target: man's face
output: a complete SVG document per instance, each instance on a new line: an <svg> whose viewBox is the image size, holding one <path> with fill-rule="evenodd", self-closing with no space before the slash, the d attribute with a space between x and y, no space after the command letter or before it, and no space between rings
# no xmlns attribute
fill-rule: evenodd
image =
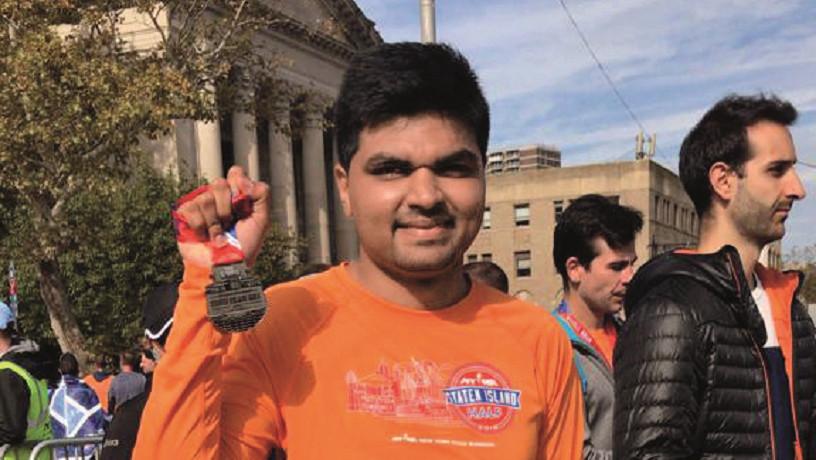
<svg viewBox="0 0 816 460"><path fill-rule="evenodd" d="M805 190L794 168L796 153L790 133L786 127L772 122L760 122L747 129L749 143L752 153L751 158L744 163L742 176L737 181L737 188L733 199L728 208L728 215L741 235L761 246L781 238L785 232L784 224L790 212L794 201L804 198Z"/></svg>
<svg viewBox="0 0 816 460"><path fill-rule="evenodd" d="M603 314L614 314L621 310L628 285L634 275L634 265L637 258L633 242L619 249L612 249L602 237L596 237L593 243L597 256L591 261L588 267L580 267L580 279L575 292L593 312Z"/></svg>
<svg viewBox="0 0 816 460"><path fill-rule="evenodd" d="M141 355L141 361L140 366L144 374L151 373L155 370L156 365L156 361L147 356L144 352Z"/></svg>
<svg viewBox="0 0 816 460"><path fill-rule="evenodd" d="M478 232L481 222L485 191L484 170L480 152L473 134L456 121L436 115L429 114L398 118L377 127L364 129L359 135L359 146L347 172L338 166L335 171L344 211L354 220L360 243L360 264L372 263L380 270L390 275L420 279L433 277L453 269L461 263L463 254Z"/></svg>

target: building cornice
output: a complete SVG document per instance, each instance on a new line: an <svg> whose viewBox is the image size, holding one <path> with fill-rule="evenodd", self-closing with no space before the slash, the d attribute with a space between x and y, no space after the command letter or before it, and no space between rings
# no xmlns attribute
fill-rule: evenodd
<svg viewBox="0 0 816 460"><path fill-rule="evenodd" d="M345 33L346 37L351 41L355 50L363 50L383 43L383 39L376 30L374 22L368 19L353 0L319 0L331 13Z"/></svg>

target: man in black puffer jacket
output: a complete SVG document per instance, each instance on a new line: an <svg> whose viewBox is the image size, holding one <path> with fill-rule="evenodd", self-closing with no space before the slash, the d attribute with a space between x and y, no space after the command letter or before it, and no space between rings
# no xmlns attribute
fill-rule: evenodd
<svg viewBox="0 0 816 460"><path fill-rule="evenodd" d="M626 299L627 321L618 339L614 362L616 388L614 453L616 459L816 459L815 421L816 399L816 329L796 296L802 276L795 272L779 273L757 263L763 246L784 236L784 223L794 201L804 198L805 191L795 171L796 153L787 127L796 120L796 110L787 102L763 95L752 97L729 96L716 104L687 136L680 151L680 176L701 218L700 242L697 251L678 251L660 256L643 266L632 281Z"/></svg>

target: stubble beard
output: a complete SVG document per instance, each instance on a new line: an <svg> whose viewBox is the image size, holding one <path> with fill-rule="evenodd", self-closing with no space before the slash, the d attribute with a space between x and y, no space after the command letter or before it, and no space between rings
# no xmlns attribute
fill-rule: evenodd
<svg viewBox="0 0 816 460"><path fill-rule="evenodd" d="M399 269L408 272L437 272L442 271L454 265L457 258L457 253L450 240L435 248L433 247L424 246L409 248L402 248L398 247L394 248L394 265Z"/></svg>
<svg viewBox="0 0 816 460"><path fill-rule="evenodd" d="M781 239L785 233L784 219L777 222L776 210L780 208L780 200L775 201L770 207L755 198L747 190L741 190L734 199L734 220L739 233L749 240L757 244L760 248L771 242Z"/></svg>

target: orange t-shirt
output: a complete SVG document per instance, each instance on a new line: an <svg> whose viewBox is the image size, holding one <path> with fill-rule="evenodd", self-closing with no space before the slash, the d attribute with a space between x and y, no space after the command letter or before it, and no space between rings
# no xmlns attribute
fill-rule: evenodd
<svg viewBox="0 0 816 460"><path fill-rule="evenodd" d="M589 333L597 346L598 351L602 354L604 359L611 364L614 350L616 336L614 334L607 326L603 328L599 328L593 329L587 328L588 333Z"/></svg>
<svg viewBox="0 0 816 460"><path fill-rule="evenodd" d="M580 386L567 336L546 311L474 283L470 293L458 304L436 311L422 311L398 306L374 296L350 278L344 265L321 274L267 289L268 314L254 330L231 337L217 332L205 318L204 286L210 282L208 270L187 266L165 355L155 374L153 388L143 419L133 458L264 459L272 446L281 445L293 459L353 459L370 458L394 460L423 458L518 459L580 459L582 450L584 421Z"/></svg>
<svg viewBox="0 0 816 460"><path fill-rule="evenodd" d="M103 411L107 413L108 407L108 392L113 378L109 375L105 377L102 381L98 381L91 373L82 379L86 384L94 390L98 398Z"/></svg>

